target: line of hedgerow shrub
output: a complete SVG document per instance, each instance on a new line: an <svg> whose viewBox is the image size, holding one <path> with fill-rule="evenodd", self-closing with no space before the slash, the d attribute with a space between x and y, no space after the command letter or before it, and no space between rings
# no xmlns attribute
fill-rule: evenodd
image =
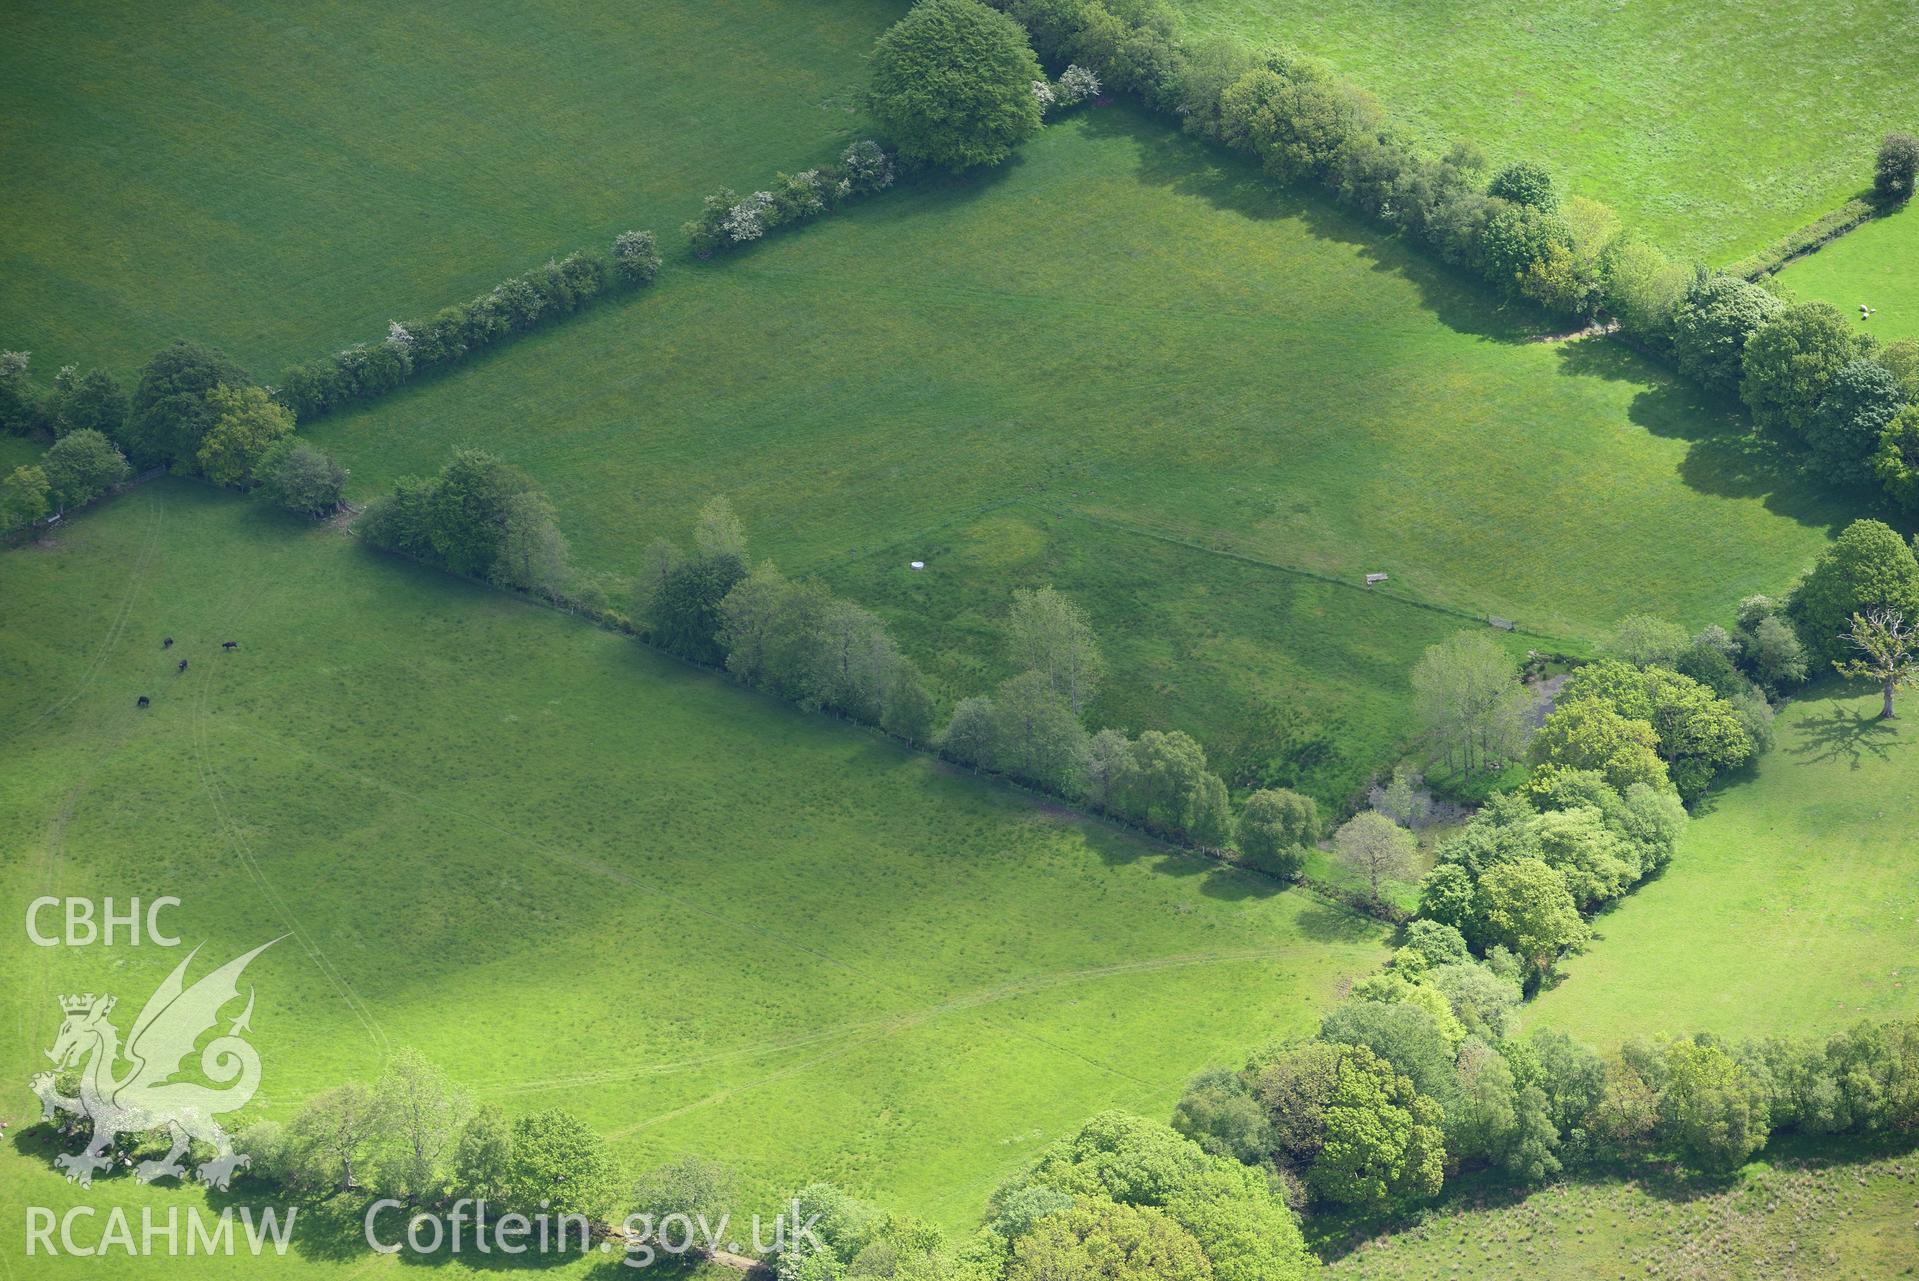
<svg viewBox="0 0 1919 1281"><path fill-rule="evenodd" d="M1812 476L1859 488L1879 486L1911 515L1919 518L1919 342L1878 343L1826 302L1791 305L1760 284L1675 259L1624 226L1609 207L1581 196L1562 197L1544 167L1523 161L1489 176L1478 148L1459 143L1443 156L1429 155L1390 123L1374 96L1316 60L1286 49L1256 51L1226 38L1191 45L1176 35L1173 14L1160 0L986 0L1023 24L1043 60L1091 66L1111 90L1130 92L1187 131L1246 154L1279 182L1315 182L1356 213L1432 248L1443 261L1473 272L1499 291L1580 321L1609 316L1642 348L1715 393L1740 396L1763 433ZM1873 196L1875 207L1889 208L1912 197L1919 142L1895 132L1880 147ZM1856 224L1863 212L1854 201L1833 225Z"/></svg>
<svg viewBox="0 0 1919 1281"><path fill-rule="evenodd" d="M99 436L112 441L135 466L189 470L225 485L249 488L262 484L288 509L321 515L338 508L347 472L310 446L292 439L295 423L389 392L425 372L451 366L478 350L570 315L615 290L645 287L657 277L662 260L652 232L630 231L616 236L609 254L581 250L509 279L463 304L445 307L426 320L390 322L386 337L286 368L277 387L262 388L220 350L181 340L164 348L147 361L131 397L109 373L62 368L50 388L30 379L28 352L0 351L0 433L56 438L43 464L22 466L0 480L0 530L32 524L65 507L89 499L123 475L84 485L63 474L63 457Z"/></svg>
<svg viewBox="0 0 1919 1281"><path fill-rule="evenodd" d="M1404 1213L1437 1196L1449 1179L1482 1170L1518 1187L1537 1186L1568 1170L1665 1166L1690 1177L1723 1178L1759 1152L1774 1134L1793 1133L1885 1148L1906 1148L1919 1138L1919 1021L1864 1022L1831 1037L1775 1037L1730 1041L1707 1034L1632 1040L1606 1056L1554 1029L1519 1034L1520 962L1501 950L1477 960L1456 929L1418 919L1383 970L1356 983L1349 998L1328 1012L1314 1038L1255 1049L1239 1066L1210 1070L1193 1079L1176 1109L1172 1125L1211 1153L1238 1158L1283 1180L1294 1207L1357 1216L1362 1222Z"/></svg>
<svg viewBox="0 0 1919 1281"><path fill-rule="evenodd" d="M727 187L706 197L700 216L682 225L691 250L702 259L754 242L780 228L800 225L832 213L851 200L887 189L896 179L895 159L872 140L861 140L846 147L837 163L777 176L769 189L757 190L744 197Z"/></svg>
<svg viewBox="0 0 1919 1281"><path fill-rule="evenodd" d="M424 320L391 322L384 340L353 345L326 357L292 366L284 371L274 395L303 422L351 403L388 393L420 373L451 366L472 353L574 313L615 288L639 288L654 281L662 263L653 234L631 230L615 238L610 255L584 249L504 281L465 303L448 306Z"/></svg>

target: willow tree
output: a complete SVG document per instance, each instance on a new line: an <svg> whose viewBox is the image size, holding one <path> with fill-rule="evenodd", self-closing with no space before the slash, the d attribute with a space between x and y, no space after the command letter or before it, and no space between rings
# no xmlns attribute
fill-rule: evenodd
<svg viewBox="0 0 1919 1281"><path fill-rule="evenodd" d="M1450 767L1459 768L1468 776L1518 758L1523 752L1528 731L1527 716L1534 700L1521 680L1517 663L1499 644L1483 633L1460 632L1446 641L1427 649L1412 673L1415 712Z"/></svg>

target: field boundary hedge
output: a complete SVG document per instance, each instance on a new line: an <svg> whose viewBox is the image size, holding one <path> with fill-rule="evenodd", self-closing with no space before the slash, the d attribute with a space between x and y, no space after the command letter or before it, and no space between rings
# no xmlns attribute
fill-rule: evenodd
<svg viewBox="0 0 1919 1281"><path fill-rule="evenodd" d="M837 709L821 706L816 713L935 761L939 766L986 779L1025 794L1035 802L1068 810L1077 816L1131 834L1167 850L1232 869L1284 888L1299 888L1355 914L1398 928L1411 918L1411 912L1296 872L1274 871L1234 848L1213 846L1190 838L1182 831L1134 820L1117 811L1084 803L1081 799L1005 772L953 759L928 740L913 740ZM659 655L720 678L729 686L805 713L810 709L740 678L722 663L709 663L678 652L656 641L629 615L565 592L515 588L510 593L537 607L572 616L635 641ZM351 520L343 525L345 532L367 548L491 591L509 590L500 584L370 542ZM1022 501L1017 499L991 504L981 510L1001 508Z"/></svg>
<svg viewBox="0 0 1919 1281"><path fill-rule="evenodd" d="M1484 154L1468 142L1437 158L1391 122L1375 96L1325 63L1287 48L1259 49L1227 37L1196 45L1183 39L1164 0L984 0L1023 26L1043 61L1086 63L1113 89L1132 93L1150 110L1188 133L1257 161L1270 182L1286 187L1310 181L1355 215L1391 235L1406 236L1510 298L1528 299L1550 313L1584 319L1613 317L1634 346L1704 391L1739 392L1756 432L1782 432L1798 471L1816 484L1883 487L1894 501L1919 514L1919 436L1910 420L1896 427L1885 422L1919 398L1913 372L1902 389L1871 338L1847 332L1842 312L1827 302L1791 306L1736 272L1763 275L1912 197L1912 176L1888 182L1888 165L1911 164L1919 141L1891 133L1882 141L1872 203L1859 197L1725 272L1672 258L1598 202L1574 193L1563 201L1547 168L1521 160L1486 178ZM1748 339L1764 358L1749 359ZM1790 352L1811 345L1811 358Z"/></svg>
<svg viewBox="0 0 1919 1281"><path fill-rule="evenodd" d="M69 518L84 512L111 498L168 474L168 469L162 466L147 469L107 488L84 502L68 507L57 513L0 531L0 544L10 548L18 548L36 540L41 535L66 523Z"/></svg>
<svg viewBox="0 0 1919 1281"><path fill-rule="evenodd" d="M627 231L614 238L610 255L581 249L510 278L465 303L446 306L425 320L390 321L386 337L371 343L356 343L327 356L286 367L271 394L303 423L354 403L377 399L414 380L419 374L450 368L476 352L556 322L615 292L632 292L654 283L662 264L655 237L648 231Z"/></svg>
<svg viewBox="0 0 1919 1281"><path fill-rule="evenodd" d="M1753 281L1775 274L1800 258L1809 255L1880 216L1883 211L1880 206L1864 198L1856 197L1818 219L1785 235L1766 248L1755 252L1728 265L1725 272Z"/></svg>

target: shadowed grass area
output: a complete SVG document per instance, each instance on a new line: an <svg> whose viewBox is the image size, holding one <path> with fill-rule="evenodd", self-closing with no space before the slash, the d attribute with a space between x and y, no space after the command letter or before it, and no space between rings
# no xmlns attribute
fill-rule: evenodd
<svg viewBox="0 0 1919 1281"><path fill-rule="evenodd" d="M474 1095L516 1111L563 1105L581 1115L637 1166L695 1150L741 1167L756 1206L821 1177L952 1228L970 1226L996 1180L1101 1107L1166 1114L1191 1072L1275 1034L1307 1032L1340 983L1383 957L1381 928L1302 893L1143 841L669 662L615 634L371 554L333 528L292 525L260 507L184 482L161 480L80 517L49 545L0 554L0 593L15 624L0 629L0 736L9 766L0 799L0 898L179 896L168 922L212 965L289 931L256 965L255 1037L267 1073L252 1114L285 1120L322 1088L375 1074L386 1051L414 1045ZM0 940L6 1044L0 1118L38 1114L25 1086L59 1022L59 993L111 990L131 1013L183 954L152 947L38 949L16 928ZM19 1205L72 1195L44 1162L0 1155L8 1233L20 1232Z"/></svg>
<svg viewBox="0 0 1919 1281"><path fill-rule="evenodd" d="M288 364L384 334L386 322L463 300L554 255L609 242L619 230L652 227L668 240L710 189L754 184L828 157L861 127L855 100L872 40L904 7L893 0L657 0L640 6L581 0L534 5L436 0L399 7L356 0L325 0L279 8L208 0L154 7L83 0L14 12L0 48L0 169L7 173L7 234L0 248L0 346L32 350L43 379L67 361L128 372L166 341L185 336L221 346L264 381Z"/></svg>
<svg viewBox="0 0 1919 1281"><path fill-rule="evenodd" d="M1572 190L1610 204L1631 224L1667 247L1715 263L1735 259L1805 225L1870 186L1874 150L1883 131L1919 120L1919 93L1909 72L1916 20L1902 0L1767 4L1736 0L1500 0L1468 4L1397 0L1311 4L1301 0L1172 0L1192 33L1222 32L1257 45L1289 44L1323 57L1377 96L1393 118L1421 132L1437 150L1460 138L1482 145L1496 165L1525 158L1545 163Z"/></svg>

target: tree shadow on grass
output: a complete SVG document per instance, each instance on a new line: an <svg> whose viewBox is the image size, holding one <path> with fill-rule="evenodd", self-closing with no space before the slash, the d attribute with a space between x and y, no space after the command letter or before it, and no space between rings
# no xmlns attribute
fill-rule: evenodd
<svg viewBox="0 0 1919 1281"><path fill-rule="evenodd" d="M1254 222L1296 219L1317 239L1356 251L1373 271L1402 278L1418 288L1423 306L1450 329L1504 343L1521 344L1552 324L1545 315L1530 304L1499 302L1480 282L1441 263L1429 249L1373 227L1334 204L1330 198L1304 185L1280 186L1246 158L1184 134L1133 106L1116 106L1082 114L1079 125L1089 138L1125 138L1137 144L1135 175L1143 185L1168 188Z"/></svg>
<svg viewBox="0 0 1919 1281"><path fill-rule="evenodd" d="M1868 758L1881 762L1889 760L1893 748L1901 744L1897 724L1847 706L1833 705L1823 715L1807 716L1799 722L1802 741L1787 750L1789 755L1816 763L1844 760L1850 770L1858 770Z"/></svg>
<svg viewBox="0 0 1919 1281"><path fill-rule="evenodd" d="M1680 479L1695 491L1719 497L1762 500L1767 511L1834 533L1854 519L1881 504L1875 495L1817 484L1808 478L1803 461L1782 445L1756 433L1739 402L1710 392L1660 367L1618 337L1608 335L1568 341L1555 348L1562 375L1624 382L1640 387L1628 408L1628 420L1656 437L1689 442L1690 446L1679 468Z"/></svg>
<svg viewBox="0 0 1919 1281"><path fill-rule="evenodd" d="M1024 153L1017 152L999 165L957 173L929 168L902 177L893 191L850 204L840 212L826 217L857 217L870 227L914 222L930 215L943 215L965 208L1018 176L1027 163ZM744 247L749 253L758 248L757 244ZM734 250L730 256L740 256L741 250Z"/></svg>
<svg viewBox="0 0 1919 1281"><path fill-rule="evenodd" d="M1392 928L1380 921L1339 905L1315 898L1307 898L1297 916L1296 925L1301 936L1310 941L1324 943L1359 943L1371 941Z"/></svg>
<svg viewBox="0 0 1919 1281"><path fill-rule="evenodd" d="M1270 899L1293 888L1271 877L1218 862L1208 869L1208 874L1201 886L1201 892L1208 898L1228 902L1238 902Z"/></svg>
<svg viewBox="0 0 1919 1281"><path fill-rule="evenodd" d="M1113 108L1081 116L1080 126L1089 138L1125 138L1135 144L1135 176L1145 185L1166 187L1252 221L1296 220L1318 239L1352 250L1374 270L1404 279L1419 289L1421 304L1449 329L1507 344L1529 343L1557 322L1529 303L1499 301L1482 281L1441 263L1430 248L1378 230L1312 189L1279 187L1247 159L1181 134L1131 108ZM1762 499L1767 510L1833 532L1862 514L1883 514L1884 500L1868 491L1842 491L1809 482L1799 460L1753 434L1741 406L1668 373L1616 336L1572 340L1557 345L1561 372L1574 376L1624 380L1643 388L1630 404L1628 418L1654 435L1693 442L1679 470L1682 481L1699 492L1725 497Z"/></svg>

